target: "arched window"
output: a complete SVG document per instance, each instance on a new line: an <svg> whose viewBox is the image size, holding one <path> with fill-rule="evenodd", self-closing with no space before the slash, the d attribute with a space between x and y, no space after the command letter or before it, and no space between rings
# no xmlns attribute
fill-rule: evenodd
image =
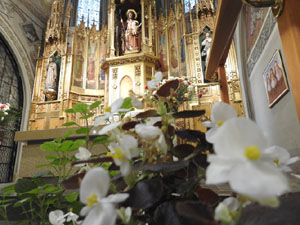
<svg viewBox="0 0 300 225"><path fill-rule="evenodd" d="M22 82L18 71L18 67L14 58L9 49L7 45L0 35L0 102L5 104L8 103L17 110L21 110L23 103L23 95ZM17 144L14 140L14 135L16 131L20 129L20 118L15 118L14 120L6 124L1 123L0 126L0 183L11 182L13 177L14 167L17 149Z"/></svg>
<svg viewBox="0 0 300 225"><path fill-rule="evenodd" d="M100 11L100 1L102 0L79 0L78 4L77 19L77 24L78 26L83 18L84 21L86 26L90 26L88 27L91 28L92 24L95 23L97 29L99 29Z"/></svg>

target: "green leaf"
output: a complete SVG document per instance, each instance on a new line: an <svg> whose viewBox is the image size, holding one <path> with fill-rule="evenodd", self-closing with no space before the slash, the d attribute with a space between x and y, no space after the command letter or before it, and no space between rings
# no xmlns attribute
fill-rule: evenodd
<svg viewBox="0 0 300 225"><path fill-rule="evenodd" d="M89 108L91 110L92 110L100 106L102 102L100 101L95 101L97 102L92 103Z"/></svg>
<svg viewBox="0 0 300 225"><path fill-rule="evenodd" d="M71 203L76 201L78 197L79 193L77 192L73 192L69 193L63 197L67 200L67 201Z"/></svg>
<svg viewBox="0 0 300 225"><path fill-rule="evenodd" d="M88 105L84 103L78 103L74 105L73 108L74 111L80 113L87 114L89 112L88 107Z"/></svg>
<svg viewBox="0 0 300 225"><path fill-rule="evenodd" d="M58 156L56 155L47 155L45 158L48 160L53 160L58 158Z"/></svg>
<svg viewBox="0 0 300 225"><path fill-rule="evenodd" d="M71 130L67 131L64 135L64 139L68 138L68 136L69 138L72 133L73 135L74 130Z"/></svg>
<svg viewBox="0 0 300 225"><path fill-rule="evenodd" d="M91 129L89 128L80 128L76 130L76 133L79 134L88 134L89 133Z"/></svg>
<svg viewBox="0 0 300 225"><path fill-rule="evenodd" d="M73 151L78 149L80 147L86 143L86 141L82 139L77 139L73 144L69 150L69 151Z"/></svg>
<svg viewBox="0 0 300 225"><path fill-rule="evenodd" d="M42 150L48 152L58 151L58 150L60 146L60 144L59 143L51 142L46 142L44 143L40 146L41 151Z"/></svg>
<svg viewBox="0 0 300 225"><path fill-rule="evenodd" d="M93 113L89 113L88 115L80 117L79 119L88 119L94 116L94 114Z"/></svg>
<svg viewBox="0 0 300 225"><path fill-rule="evenodd" d="M6 198L7 195L11 195L11 194L15 193L15 190L11 190L4 192L2 195L3 198Z"/></svg>
<svg viewBox="0 0 300 225"><path fill-rule="evenodd" d="M63 142L60 147L60 150L63 152L69 151L69 150L73 144L74 142L70 140L67 140Z"/></svg>
<svg viewBox="0 0 300 225"><path fill-rule="evenodd" d="M109 138L108 136L98 136L100 137L96 137L93 141L93 145L100 144L104 144L108 142Z"/></svg>
<svg viewBox="0 0 300 225"><path fill-rule="evenodd" d="M59 138L54 139L54 142L59 143L61 143L62 139L62 138L59 137Z"/></svg>
<svg viewBox="0 0 300 225"><path fill-rule="evenodd" d="M67 113L76 113L74 109L68 109L64 111Z"/></svg>
<svg viewBox="0 0 300 225"><path fill-rule="evenodd" d="M45 203L45 204L49 206L50 205L52 205L58 200L54 198L48 198Z"/></svg>
<svg viewBox="0 0 300 225"><path fill-rule="evenodd" d="M126 97L124 100L122 105L121 108L125 109L129 109L133 107L132 103L131 102L131 97Z"/></svg>
<svg viewBox="0 0 300 225"><path fill-rule="evenodd" d="M56 192L57 188L53 185L47 185L47 186L44 190L46 194L54 192Z"/></svg>
<svg viewBox="0 0 300 225"><path fill-rule="evenodd" d="M0 207L3 207L3 204L8 203L14 201L14 199L7 199L3 200L0 200Z"/></svg>
<svg viewBox="0 0 300 225"><path fill-rule="evenodd" d="M24 198L18 201L14 204L14 207L18 207L23 206L24 203L31 200L31 198L27 197L28 198Z"/></svg>
<svg viewBox="0 0 300 225"><path fill-rule="evenodd" d="M66 122L68 123L64 123L63 126L70 126L77 125L77 123L75 122Z"/></svg>

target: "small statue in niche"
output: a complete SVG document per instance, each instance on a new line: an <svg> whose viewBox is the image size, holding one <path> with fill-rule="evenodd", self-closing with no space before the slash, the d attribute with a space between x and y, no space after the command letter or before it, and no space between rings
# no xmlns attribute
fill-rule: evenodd
<svg viewBox="0 0 300 225"><path fill-rule="evenodd" d="M57 93L57 78L58 74L57 71L58 71L56 63L55 64L53 56L49 58L49 63L46 71L45 88L45 93L47 100L55 100Z"/></svg>
<svg viewBox="0 0 300 225"><path fill-rule="evenodd" d="M126 14L127 16L126 27L121 17L121 21L123 28L123 34L124 32L122 39L122 48L123 52L135 51L139 51L141 47L141 34L140 30L141 24L136 20L137 18L137 14L135 10L133 9L129 9Z"/></svg>
<svg viewBox="0 0 300 225"><path fill-rule="evenodd" d="M205 39L203 40L201 44L203 48L204 45L204 47L201 54L203 59L205 59L205 63L206 65L209 57L210 49L212 38L210 37L210 33L206 33L205 35Z"/></svg>

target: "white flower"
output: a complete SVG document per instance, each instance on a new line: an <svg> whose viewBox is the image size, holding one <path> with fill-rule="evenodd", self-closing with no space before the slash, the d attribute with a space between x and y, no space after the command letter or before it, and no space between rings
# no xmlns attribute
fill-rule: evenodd
<svg viewBox="0 0 300 225"><path fill-rule="evenodd" d="M261 199L271 199L289 190L288 182L286 177L279 168L274 165L272 157L268 154L267 141L264 137L262 132L256 124L250 120L243 118L234 118L229 120L220 127L218 132L215 135L214 147L216 154L208 155L208 160L210 164L206 172L206 184L216 184L228 182L233 190L234 191L252 198L256 200Z"/></svg>
<svg viewBox="0 0 300 225"><path fill-rule="evenodd" d="M75 156L77 159L82 160L88 160L91 156L92 155L90 151L87 149L83 147L80 147L79 149L79 153L76 153Z"/></svg>
<svg viewBox="0 0 300 225"><path fill-rule="evenodd" d="M76 224L78 221L77 221L79 217L78 215L72 212L67 212L69 213L65 214L65 217L67 217L66 221L69 222L71 221Z"/></svg>
<svg viewBox="0 0 300 225"><path fill-rule="evenodd" d="M54 210L56 211L51 211L49 214L49 220L52 225L63 225L65 221L65 219L64 214L62 210Z"/></svg>
<svg viewBox="0 0 300 225"><path fill-rule="evenodd" d="M137 139L130 135L125 134L121 134L117 136L116 136L118 140L109 144L108 147L110 149L110 153L107 154L113 158L116 165L121 167L120 168L121 172L123 176L127 176L130 171L130 161L133 157L137 157L139 153L138 148L138 144Z"/></svg>
<svg viewBox="0 0 300 225"><path fill-rule="evenodd" d="M135 107L137 109L143 109L144 108L144 104L137 98L133 95L129 96L131 97L131 102L134 108Z"/></svg>
<svg viewBox="0 0 300 225"><path fill-rule="evenodd" d="M230 105L226 103L222 102L218 102L213 105L211 115L211 122L208 121L201 123L205 126L210 128L206 133L206 140L211 143L214 143L214 138L215 134L218 130L219 127L223 125L224 122L232 118L238 117L237 116L237 114L234 108Z"/></svg>
<svg viewBox="0 0 300 225"><path fill-rule="evenodd" d="M80 201L86 205L81 211L82 216L86 216L82 224L83 225L115 225L116 219L116 210L115 205L127 199L129 195L124 193L122 194L116 194L106 197L109 187L110 183L110 179L108 174L106 170L100 167L98 168L94 168L87 173L83 179L80 186Z"/></svg>
<svg viewBox="0 0 300 225"><path fill-rule="evenodd" d="M228 197L230 198L227 198L216 207L215 212L215 218L217 221L221 221L225 223L226 224L231 224L233 221L233 216L237 211L239 207L239 203L237 199L233 197Z"/></svg>
<svg viewBox="0 0 300 225"><path fill-rule="evenodd" d="M277 146L273 146L269 148L267 148L265 153L270 155L270 156L279 168L286 172L290 172L293 170L288 166L298 161L299 159L299 157L291 157L289 152L285 149L281 147Z"/></svg>
<svg viewBox="0 0 300 225"><path fill-rule="evenodd" d="M112 103L110 107L105 107L105 114L102 116L95 118L94 125L95 126L99 126L101 123L102 122L111 117L115 114L121 112L125 112L129 110L127 109L121 109L121 107L123 104L124 100L123 98L119 98L113 103Z"/></svg>
<svg viewBox="0 0 300 225"><path fill-rule="evenodd" d="M158 72L154 75L153 79L147 82L147 85L149 89L156 89L158 84L159 84L163 77L163 76L162 72Z"/></svg>
<svg viewBox="0 0 300 225"><path fill-rule="evenodd" d="M167 146L164 135L160 128L159 128L155 126L143 124L138 124L135 126L135 130L138 135L143 139L148 142L152 142L156 145L159 150L165 154L167 153Z"/></svg>

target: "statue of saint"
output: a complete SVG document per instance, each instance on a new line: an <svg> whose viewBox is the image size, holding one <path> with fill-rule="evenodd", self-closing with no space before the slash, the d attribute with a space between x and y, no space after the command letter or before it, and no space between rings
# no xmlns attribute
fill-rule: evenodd
<svg viewBox="0 0 300 225"><path fill-rule="evenodd" d="M51 89L56 90L57 86L57 66L55 62L53 61L53 57L50 57L49 62L49 64L47 68L45 84L45 89Z"/></svg>
<svg viewBox="0 0 300 225"><path fill-rule="evenodd" d="M208 59L210 51L210 50L212 39L210 36L210 33L206 33L205 35L206 35L204 40L203 40L201 44L203 45L201 46L205 46L204 47L202 51L202 57L205 58L205 64L207 64Z"/></svg>
<svg viewBox="0 0 300 225"><path fill-rule="evenodd" d="M126 27L121 17L121 21L125 35L123 35L122 42L122 48L123 52L135 50L137 50L139 51L141 47L141 35L140 28L141 24L136 20L137 16L137 14L134 9L129 9L126 14L127 16Z"/></svg>

